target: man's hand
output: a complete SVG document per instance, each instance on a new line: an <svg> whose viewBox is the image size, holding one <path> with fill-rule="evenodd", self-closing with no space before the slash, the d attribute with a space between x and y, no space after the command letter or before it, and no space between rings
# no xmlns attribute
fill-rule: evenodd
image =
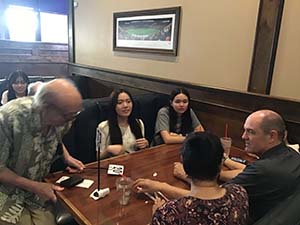
<svg viewBox="0 0 300 225"><path fill-rule="evenodd" d="M79 173L83 171L85 167L83 163L80 161L72 157L69 153L64 144L62 144L63 154L65 162L68 165L66 169L69 173Z"/></svg>
<svg viewBox="0 0 300 225"><path fill-rule="evenodd" d="M163 184L161 182L148 179L145 179L141 178L134 181L133 186L134 191L139 192L137 193L144 192L150 192L152 193L160 190L160 186Z"/></svg>
<svg viewBox="0 0 300 225"><path fill-rule="evenodd" d="M83 163L80 161L74 158L70 155L68 154L65 158L65 163L68 165L66 169L69 173L76 173L81 172L83 171L85 167Z"/></svg>
<svg viewBox="0 0 300 225"><path fill-rule="evenodd" d="M36 194L41 198L47 201L47 200L51 200L52 202L56 202L57 200L57 198L55 194L55 191L60 191L64 190L64 188L53 184L42 182L38 182L33 186L35 187L33 191Z"/></svg>

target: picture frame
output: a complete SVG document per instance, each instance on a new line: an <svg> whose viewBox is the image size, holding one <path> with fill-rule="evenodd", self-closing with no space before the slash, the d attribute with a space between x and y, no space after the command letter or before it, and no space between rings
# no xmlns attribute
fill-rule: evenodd
<svg viewBox="0 0 300 225"><path fill-rule="evenodd" d="M180 16L181 7L173 7L171 8L167 8L147 10L126 12L117 12L113 14L113 51L119 51L136 52L151 53L164 54L177 56Z"/></svg>

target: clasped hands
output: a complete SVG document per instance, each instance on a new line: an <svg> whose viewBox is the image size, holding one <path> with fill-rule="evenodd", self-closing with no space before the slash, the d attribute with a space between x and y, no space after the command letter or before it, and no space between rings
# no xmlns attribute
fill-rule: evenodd
<svg viewBox="0 0 300 225"><path fill-rule="evenodd" d="M126 150L123 145L119 144L115 144L113 145L109 145L106 150L108 152L114 155L119 155L125 152ZM148 140L145 138L139 138L138 140L137 138L135 143L137 148L139 149L143 149L149 146Z"/></svg>

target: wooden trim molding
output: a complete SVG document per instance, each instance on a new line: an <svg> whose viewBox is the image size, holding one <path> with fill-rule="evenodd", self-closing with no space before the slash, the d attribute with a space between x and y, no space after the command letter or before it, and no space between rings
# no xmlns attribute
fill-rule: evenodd
<svg viewBox="0 0 300 225"><path fill-rule="evenodd" d="M74 15L74 0L68 0L68 31L69 29L68 38L68 50L69 62L75 62L75 32Z"/></svg>
<svg viewBox="0 0 300 225"><path fill-rule="evenodd" d="M11 72L17 70L21 70L28 74L28 75L35 76L59 76L63 77L68 75L68 64L64 63L57 63L37 62L0 62L0 79L6 78Z"/></svg>
<svg viewBox="0 0 300 225"><path fill-rule="evenodd" d="M289 140L294 143L300 143L298 135L300 132L300 103L282 98L277 98L265 95L246 92L241 92L218 88L201 86L189 83L165 79L151 77L143 75L127 73L123 72L104 69L77 64L70 64L69 67L70 74L88 77L104 83L110 83L116 86L124 86L132 89L136 89L144 91L168 94L176 87L184 87L189 90L192 101L192 105L201 121L205 121L204 126L218 135L223 135L225 124L228 123L231 128L231 135L235 141L235 146L239 147L243 147L243 142L241 136L243 129L243 124L245 119L250 113L259 109L271 109L281 114L285 119L289 133Z"/></svg>
<svg viewBox="0 0 300 225"><path fill-rule="evenodd" d="M259 11L257 22L255 41L253 54L251 68L248 85L248 91L256 93L266 94L270 94L273 73L275 61L278 42L283 11L284 5L284 0L260 0Z"/></svg>

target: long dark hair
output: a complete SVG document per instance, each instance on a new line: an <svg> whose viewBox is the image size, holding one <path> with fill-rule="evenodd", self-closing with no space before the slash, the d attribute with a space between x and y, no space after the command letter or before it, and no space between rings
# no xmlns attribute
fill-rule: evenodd
<svg viewBox="0 0 300 225"><path fill-rule="evenodd" d="M142 138L143 137L140 124L139 123L137 119L133 117L134 102L132 97L130 93L127 91L123 89L118 89L120 90L116 90L112 93L110 107L110 112L108 120L109 127L109 131L111 144L123 144L121 131L119 126L118 123L117 117L117 113L115 109L118 102L118 98L121 93L126 93L129 97L132 103L132 111L128 118L128 123L132 132L134 135L136 139Z"/></svg>
<svg viewBox="0 0 300 225"><path fill-rule="evenodd" d="M26 73L22 71L18 70L9 74L8 79L8 93L7 97L8 101L18 98L16 96L16 94L12 86L16 81L18 77L20 77L27 83L25 92L25 96L27 96L28 92L28 89L29 79Z"/></svg>
<svg viewBox="0 0 300 225"><path fill-rule="evenodd" d="M181 116L181 124L180 133L184 135L185 135L193 131L191 115L190 110L190 97L189 93L186 89L182 88L177 88L171 92L169 102L169 126L170 132L176 132L176 124L178 116L176 111L174 109L171 104L176 96L179 94L183 94L187 96L188 100L188 104L187 109Z"/></svg>

